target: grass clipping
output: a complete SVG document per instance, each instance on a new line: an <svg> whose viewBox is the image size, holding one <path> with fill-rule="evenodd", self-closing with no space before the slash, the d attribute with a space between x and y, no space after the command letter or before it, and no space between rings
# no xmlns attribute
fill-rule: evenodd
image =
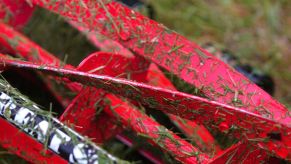
<svg viewBox="0 0 291 164"><path fill-rule="evenodd" d="M23 95L19 91L14 88L6 81L2 78L0 78L0 116L8 121L17 127L22 131L29 135L44 145L44 152L49 149L56 153L60 156L66 160L71 163L129 163L121 160L111 155L101 148L92 143L88 139L83 137L73 130L63 124L52 116L52 110L47 111L41 110L38 106Z"/></svg>

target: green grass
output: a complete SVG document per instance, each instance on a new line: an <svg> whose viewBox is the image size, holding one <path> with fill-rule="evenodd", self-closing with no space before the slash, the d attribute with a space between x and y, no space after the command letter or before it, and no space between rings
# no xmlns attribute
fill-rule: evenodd
<svg viewBox="0 0 291 164"><path fill-rule="evenodd" d="M229 0L215 1L205 0L207 1L187 0L163 0L155 1L151 1L157 10L157 20L162 23L193 41L197 43L214 42L221 48L226 48L232 51L243 63L247 63L268 73L274 78L276 85L276 89L275 98L290 107L291 105L291 54L291 1L286 0L276 1L267 0L261 1L244 0L236 1Z"/></svg>

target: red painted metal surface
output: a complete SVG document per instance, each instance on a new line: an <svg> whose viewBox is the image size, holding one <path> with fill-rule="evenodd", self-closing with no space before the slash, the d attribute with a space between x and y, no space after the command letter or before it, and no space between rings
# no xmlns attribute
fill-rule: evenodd
<svg viewBox="0 0 291 164"><path fill-rule="evenodd" d="M174 115L168 115L171 119L193 142L197 144L197 146L203 150L206 150L211 153L216 152L216 153L220 151L220 149L211 135L206 128L201 125L197 125L195 122L186 120L178 117ZM129 51L117 42L109 39L103 36L96 31L92 31L85 27L78 26L77 23L73 21L69 21L70 24L84 34L90 40L92 44L103 51L111 53L105 54L103 58L109 60L114 60L114 58L121 58L117 55L121 55L128 58L132 58L134 55ZM136 80L140 82L150 83L152 85L175 90L174 86L171 83L163 74L156 65L152 63L150 68L144 73L148 73L146 78L130 78ZM97 59L93 59L89 57L84 60L92 60L90 65L90 69L111 66L105 62L101 62ZM126 61L132 63L139 63L144 62L148 63L148 61L143 60L138 62L136 61ZM136 71L134 66L132 66L129 72L132 72ZM110 75L106 73L102 72L98 72L99 74ZM111 57L114 53L116 56Z"/></svg>
<svg viewBox="0 0 291 164"><path fill-rule="evenodd" d="M73 130L63 124L46 111L42 110L35 104L25 97L6 82L1 78L1 105L1 111L0 113L1 117L6 119L6 121L16 126L19 134L24 132L39 142L48 149L52 150L55 153L67 161L71 163L95 163L100 160L109 162L110 163L119 163L124 162L108 153L100 147L97 146L88 140L88 139L81 136ZM39 148L35 145L19 144L19 140L15 140L14 135L21 136L12 131L14 129L7 129L11 131L6 131L13 137L7 141L17 143L20 150L16 149L15 152L27 149L26 147L31 147L28 149L35 150ZM29 154L26 158L30 158L30 152L28 150L27 154ZM45 153L42 158L49 158ZM22 151L19 155L25 156ZM25 140L21 142L25 144ZM3 135L4 139L6 139Z"/></svg>
<svg viewBox="0 0 291 164"><path fill-rule="evenodd" d="M1 117L0 118L0 131L1 137L0 144L10 152L16 154L21 157L33 163L58 163L63 164L68 163L50 150L44 151L45 149L43 145L32 138L28 135L22 132L20 132L18 128L11 124Z"/></svg>
<svg viewBox="0 0 291 164"><path fill-rule="evenodd" d="M163 76L162 77L162 72L158 70L158 68L153 65L147 70L148 64L140 65L141 61L135 61L140 60L132 57L125 57L117 54L103 53L95 53L87 57L80 65L80 66L84 68L78 69L79 70L87 72L117 77L129 76L129 78L133 80L142 81L146 82L147 81L151 83L168 88L173 88L170 82ZM209 153L218 152L220 151L219 147L215 144L214 140L210 134L204 129L193 122L186 120L176 118L174 115L170 115L173 121L177 121L179 126L186 126L181 128L184 130L188 130L186 134L192 135L190 137L196 144L197 142L198 147L203 150L208 150ZM134 63L139 63L139 66L134 65ZM162 85L167 83L169 85ZM157 81L153 80L156 78Z"/></svg>
<svg viewBox="0 0 291 164"><path fill-rule="evenodd" d="M175 138L177 140L176 144L179 145L180 149L191 154L192 151L195 151L195 149L187 144L182 140L171 132L167 130L165 131L157 131L165 128L154 121L141 112L137 109L133 109L133 106L121 100L115 96L111 94L107 94L104 99L106 107L105 105L103 110L107 113L111 113L112 117L117 117L123 126L128 126L135 131L140 135L149 137L152 142L168 149L165 151L171 152L175 154L179 154L176 148L173 147L173 140L159 142L155 139L157 139L159 133L166 135L171 139ZM133 66L127 63L138 63L136 62L131 62L131 60L121 57L113 58L109 56L111 54L101 53L96 53L91 55L87 58L79 65L78 70L93 73L97 72L103 74L120 77L128 76L124 73L126 72L131 74L131 77L143 78L144 74L143 71L146 71L142 68L141 71L131 72L133 71L126 71ZM181 160L180 157L185 158L185 154L182 153L178 159L182 161L187 163L191 161L194 162L194 159L185 159ZM91 103L96 104L97 100L90 99ZM88 102L85 105L77 110L84 108L84 106L88 107ZM106 64L106 66L103 67L102 68L102 64ZM97 60L100 66L96 65ZM141 68L147 67L141 65ZM108 131L103 134L112 132ZM110 103L110 105L106 105L106 103ZM67 113L75 113L70 111ZM89 89L94 92L94 89ZM188 151L192 149L191 153ZM79 102L84 102L83 100ZM153 158L153 156L150 157Z"/></svg>
<svg viewBox="0 0 291 164"><path fill-rule="evenodd" d="M8 42L16 38L21 38L21 40L17 42L19 46L16 46L12 48L15 53L16 51L18 55L21 55L29 60L34 61L44 61L40 63L45 65L48 64L52 64L60 67L59 60L51 56L48 52L44 51L36 45L30 42L30 41L23 37L19 37L22 36L16 33L16 35L11 28L9 28L3 24L2 25L3 28L0 29L6 30L5 33L6 34L11 34L10 37L6 36L8 37L2 36L3 38L2 44L3 43L9 44L10 43ZM31 55L33 50L34 52L36 48L39 53L35 54L35 56L29 55L30 53ZM88 71L92 71L88 65L87 66ZM105 72L106 74L110 74L109 72ZM120 68L116 68L120 70L119 73L121 70ZM108 65L113 65L113 63L112 63ZM21 43L26 43L25 45ZM117 62L115 61L117 60L113 61L111 62Z"/></svg>
<svg viewBox="0 0 291 164"><path fill-rule="evenodd" d="M29 4L22 0L1 0L0 3L0 19L16 28L17 29L21 29L28 21L32 15L32 14L34 10L34 6L31 4Z"/></svg>
<svg viewBox="0 0 291 164"><path fill-rule="evenodd" d="M84 26L91 30L96 30L96 26L101 33L118 41L126 47L140 55L144 56L159 65L178 75L183 79L199 88L210 98L231 105L236 105L242 107L247 107L246 110L263 115L265 117L269 118L290 124L291 117L281 117L286 114L287 109L271 98L268 94L218 59L202 49L197 45L176 33L171 31L162 25L155 22L115 2L106 3L102 1L84 1L84 5L74 5L76 2L72 0L60 3L53 3L48 0L32 0L32 2L43 7L60 14L70 20L80 23L79 26ZM260 110L259 108L265 108Z"/></svg>
<svg viewBox="0 0 291 164"><path fill-rule="evenodd" d="M52 65L53 64L58 66L59 65L59 60L51 55L47 52L43 50L38 46L27 39L9 27L4 24L0 24L3 31L6 31L2 33L7 35L1 35L2 39L2 44L6 45L18 55L32 61L40 61L44 64L49 64L53 61ZM97 131L91 130L88 131L93 132L91 135L82 131L83 133L96 139L96 142L101 142L103 141L99 138L98 140L98 135L100 138L102 134L103 139L107 138L113 135L113 130L111 127L111 131L107 131L110 133L102 133L106 131L104 131L101 133ZM94 127L99 127L97 126L101 124L104 125L104 123L102 120L98 125L98 122L90 122L89 126L86 127L84 123L82 122L77 123L78 122L74 121L76 124L76 127L80 127L77 125L82 125L82 130L91 129ZM88 113L83 113L85 114L79 115L80 119L76 119L75 115L72 115L75 120L85 120L81 118L81 117L87 114ZM106 116L107 115L102 115L101 119L111 119ZM14 43L21 46L19 46L11 47L10 43ZM92 68L92 70L87 70L92 72L94 65L89 66L87 65L88 68ZM96 60L91 60L92 64L96 63ZM117 126L115 125L110 125L108 121L107 122L108 126ZM110 75L110 73L108 72L104 72L102 73ZM108 65L114 65L114 63L113 64L108 63ZM90 111L93 113L90 115L94 115L93 111ZM108 134L108 137L106 137L106 134ZM30 54L35 54L33 55L28 55ZM111 62L116 62L117 61L113 61ZM129 61L126 61L124 64ZM117 71L116 69L113 71ZM15 39L18 38L19 40ZM121 71L118 72L122 73ZM107 62L102 62L105 63Z"/></svg>
<svg viewBox="0 0 291 164"><path fill-rule="evenodd" d="M239 143L232 146L221 154L220 154L213 159L210 163L216 164L217 163L230 163L228 162L235 163L260 163L264 162L269 163L270 161L268 156L267 155L266 151L263 150L257 147L255 144L251 143ZM275 163L279 163L278 161L274 161Z"/></svg>
<svg viewBox="0 0 291 164"><path fill-rule="evenodd" d="M108 114L104 113L102 108L98 109L101 111L97 114L96 111L100 101L103 99L104 95L99 94L100 92L93 88L85 88L79 92L77 96L73 99L60 118L61 121L74 126L75 129L82 134L92 138L94 142L98 143L102 143L107 140L113 137L117 134L121 132L122 128L117 124L116 120L109 116Z"/></svg>
<svg viewBox="0 0 291 164"><path fill-rule="evenodd" d="M0 30L4 34L0 36L0 42L8 48L15 54L16 54L20 57L24 57L26 59L30 61L37 61L41 63L42 64L52 64L57 66L61 66L60 60L55 57L31 41L19 33L15 31L10 27L2 23L0 23ZM118 62L119 62L119 65L126 65L129 61L125 59L122 58L118 61L115 57L115 61L111 59L110 63L107 63L106 67L107 66L113 65ZM94 59L90 58L92 64L91 65L87 63L87 71L91 71L95 69L97 59ZM148 64L143 65L139 66L140 62L134 61L130 63L138 63L136 65L132 64L131 64L130 69L127 70L132 70L140 68L138 67L146 68ZM118 67L114 69L113 68L113 72L118 72L120 73L113 75L115 76L119 75L124 74L125 70L121 70L120 67ZM135 79L145 79L143 73L139 72L137 76L141 76L136 78ZM205 138L205 142L207 139L209 143L209 148L213 148L213 142L209 142L209 138ZM99 71L99 73L100 73L113 76L112 72L105 72ZM73 91L77 91L80 89L76 89L75 85L71 86L69 86ZM101 63L106 63L107 58L104 59L97 62ZM134 71L127 71L132 74L130 75L134 78L134 77L136 73L131 73ZM190 134L191 130L191 127L187 127L189 128L184 130L185 132L189 131ZM72 68L72 66L64 65L63 66L67 68ZM87 58L82 62L86 62ZM121 61L123 59L123 63L120 63ZM145 68L144 73L146 73L146 69ZM99 136L104 134L102 134L100 132ZM207 144L203 146L203 147L207 146Z"/></svg>
<svg viewBox="0 0 291 164"><path fill-rule="evenodd" d="M3 28L0 28L4 30L6 35L1 36L2 38L1 43L6 46L10 48L12 50L17 54L31 61L40 61L40 63L38 64L45 65L52 65L61 66L59 60L54 57L47 52L43 50L38 46L27 39L18 33L17 33L12 29L8 27L4 24L1 24ZM74 91L79 91L80 89L79 85L76 86L76 83L67 83L72 85L68 86ZM14 41L15 38L22 38L16 42L13 47L9 44ZM127 115L121 115L124 116L124 120L128 120L129 119L125 116ZM34 55L29 55L32 54L36 49L38 53L34 53ZM72 68L71 66L67 66L65 65L64 67ZM128 113L134 114L134 112L129 111ZM134 127L135 125L136 124L132 123ZM170 148L169 150L165 150L167 151L171 151ZM155 124L156 127L159 124ZM93 70L89 70L87 71L91 71ZM144 124L147 125L147 123Z"/></svg>
<svg viewBox="0 0 291 164"><path fill-rule="evenodd" d="M175 90L174 86L171 83L163 74L154 63L147 69L148 64L146 64L139 66L139 67L131 63L140 63L146 61L138 61L133 57L124 57L123 55L106 53L95 53L87 57L81 64L85 62L86 68L82 70L91 73L95 68L97 74L102 75L106 75L114 77L118 77L120 78L124 76L129 76L130 79L140 82L148 83L154 86L158 86L169 89ZM206 128L201 125L197 125L195 122L183 119L171 114L169 116L174 123L189 137L192 141L196 143L201 150L207 150L210 154L214 152L219 152L220 150L219 146L215 143L214 139L211 135ZM115 75L111 73L114 71Z"/></svg>
<svg viewBox="0 0 291 164"><path fill-rule="evenodd" d="M0 34L1 32L0 40L2 47L4 47L10 51L13 55L14 53L16 57L20 57L24 58L29 61L36 62L40 62L40 64L52 64L56 66L62 66L62 62L57 58L53 55L46 51L36 44L34 43L11 27L2 22L0 22ZM71 68L73 67L69 65L65 65L66 68Z"/></svg>
<svg viewBox="0 0 291 164"><path fill-rule="evenodd" d="M123 101L112 94L108 94L103 101L104 106L104 110L110 111L111 115L119 118L123 125L129 126L140 135L148 138L153 143L157 144L163 149L171 154L178 160L185 163L197 163L198 161L204 163L209 160L207 155L203 153L193 146L159 124L150 118L145 114L142 113L138 110L133 110L133 106ZM25 68L25 66L29 66L26 68L42 69L40 64L31 64L27 62L18 61L6 59L4 56L1 61L2 68L13 66ZM62 69L58 67L54 67L43 66L45 70L47 68L58 69L56 72L63 74ZM74 70L66 69L66 71L80 72ZM107 78L101 83L105 83L109 82ZM94 76L98 75L90 74Z"/></svg>
<svg viewBox="0 0 291 164"><path fill-rule="evenodd" d="M290 128L290 120L289 111L261 89L240 74L193 43L187 40L183 37L171 31L165 27L119 4L114 2L94 1L84 1L86 5L78 6L73 5L76 1L72 0L61 3L50 3L50 1L45 1L33 0L34 3L58 13L72 21L79 22L78 26L84 26L91 30L98 28L101 33L117 41L134 52L147 58L159 65L176 74L183 79L188 82L195 85L199 89L208 97L213 100L231 105L240 107L247 111L258 114L265 118L268 118L286 125ZM270 140L265 144L264 148L277 155L284 158L290 158L288 151L281 151L285 144L278 144L279 141ZM223 123L220 127L229 130L232 124ZM284 148L289 147L287 143Z"/></svg>
<svg viewBox="0 0 291 164"><path fill-rule="evenodd" d="M1 64L4 67L16 67L26 69L35 69L66 78L68 78L74 81L106 90L110 92L124 96L128 98L142 103L153 108L162 110L166 112L174 114L187 119L196 120L205 124L211 123L213 127L218 126L222 123L229 124L236 128L232 130L239 130L239 135L245 136L241 139L256 143L261 147L265 149L269 146L273 146L274 150L276 150L280 157L288 159L290 155L290 141L291 137L290 128L288 125L269 119L260 116L235 107L230 106L191 95L175 91L164 89L122 79L114 78L106 76L102 76L73 70L49 66L44 66L40 67L39 65L26 62L10 60L2 57ZM275 132L280 133L281 137L281 140L272 140L272 142L277 143L275 145L267 141L271 140L267 137Z"/></svg>
<svg viewBox="0 0 291 164"><path fill-rule="evenodd" d="M159 134L157 130L158 128L162 129L166 129L144 114L140 113L138 109L134 109L132 105L121 100L115 96L110 94L106 94L103 99L96 97L96 89L91 88L87 88L84 92L82 90L75 100L79 100L71 102L72 108L67 109L63 117L63 122L65 120L76 125L77 130L82 133L94 138L95 141L102 141L113 136L121 130L119 126L129 127L129 128L134 130L138 135L143 136L147 136L150 141L155 144L160 145L165 144L165 151L173 154L175 153L180 155L179 160L185 163L191 163L195 161L193 157L188 159L185 153L191 151L197 150L191 146L180 138L175 135L169 131L161 131L160 133L170 138L175 140L164 141L162 140L159 142L156 140ZM156 157L151 153L144 150L139 150L148 157L150 161L162 161L157 157ZM100 115L97 119L96 115L96 111L93 107L97 105L99 106L99 110L103 110L107 113ZM186 152L179 153L176 147L178 147L173 145L176 144ZM128 139L126 143L130 143L132 146L132 141ZM93 97L88 98L91 95L95 95L94 99ZM119 135L119 137L123 138L123 135ZM77 128L79 124L80 129ZM99 124L98 121L102 121ZM78 104L73 104L76 102ZM96 130L98 131L96 135Z"/></svg>
<svg viewBox="0 0 291 164"><path fill-rule="evenodd" d="M102 48L108 50L114 44L113 53L122 52L124 56L115 55L113 59L108 61L108 56L96 56L92 55L84 60L76 70L71 66L62 64L59 60L4 24L0 22L0 43L14 53L34 63L11 60L5 57L1 58L1 67L6 68L11 67L36 70L59 76L56 80L64 80L69 88L79 94L72 102L63 116L63 120L74 122L77 129L87 135L96 137L96 142L109 138L120 132L121 128L116 126L114 122L119 121L124 126L128 126L142 136L149 138L151 142L158 145L163 149L173 155L176 159L185 163L207 162L218 163L232 162L257 163L268 158L269 153L287 160L291 160L291 138L290 123L291 119L289 111L261 89L231 68L195 44L163 26L115 2L84 0L80 3L76 0L70 0L57 2L48 0L30 0L31 4L36 4L62 15L75 27L84 32L89 30L91 34L87 36L96 45L107 45ZM215 141L204 127L186 119L194 120L207 126L228 133L230 132L242 141L212 159L159 124L140 111L130 103L107 92L111 92L129 99L135 104L139 102L146 106L167 112L172 120L177 123L186 134L195 133L198 127L203 133L198 134L203 140L198 147L202 149L210 147ZM208 99L182 93L177 91L158 69L154 64L150 65L151 61L177 75L182 79L196 86ZM105 112L97 119L92 117L97 113L94 106L96 102L100 103ZM91 130L89 129L104 123L106 119L111 119L105 127L113 131ZM95 35L105 35L117 42L101 43ZM1 7L3 9L3 1L7 5L19 7L24 1L16 1L21 3L12 3L8 0L2 0ZM106 92L89 87L82 90L82 85L71 81L75 81L86 85L104 89ZM154 86L122 79L121 77L148 83ZM24 22L17 23L23 25L29 17L29 12L25 18L18 18ZM160 161L150 153L146 153L154 161ZM139 56L133 56L131 52L119 45L119 43ZM26 6L20 11L33 11ZM13 23L19 15L15 15L15 19L11 19L12 25L18 25ZM90 101L83 101L89 97L95 97ZM83 120L84 116L91 116L91 119ZM184 121L180 121L178 116L182 117ZM163 135L168 136L161 141ZM78 118L78 112L82 113ZM218 146L214 150L220 150ZM99 61L101 65L96 66Z"/></svg>
<svg viewBox="0 0 291 164"><path fill-rule="evenodd" d="M22 56L28 58L29 60L33 60L46 61L41 63L39 66L52 64L55 65L60 66L59 62L60 61L54 58L51 60L47 60L43 58L52 58L47 52L40 49L39 52L43 52L38 54L40 58L32 58L32 57L28 55L31 50L32 52L32 49L39 46L37 46L27 40L24 42L27 43L25 47L26 49L22 48L24 44L16 44L20 46L16 46L12 49L17 52L19 52L16 54L20 55L25 54ZM185 162L190 161L195 161L197 157L192 157L188 158L189 155L185 155L186 153L190 154L194 151L196 153L197 149L193 147L193 146L186 142L182 141L182 139L178 139L178 143L180 142L179 140L181 140L182 144L178 146L185 145L185 151L183 152L179 152L181 151L176 148L172 148L174 144L174 142L171 146L170 144L167 150L165 147L165 151L171 152L171 154L178 154L177 159ZM129 123L128 121L129 120L128 115L130 115L135 118L137 118L141 117L141 113L137 110L133 110L133 109L128 107L128 105L124 105L122 108L121 106L119 112L124 124L127 125L124 123ZM131 124L126 126L131 126L135 131L136 129L138 133L148 135L156 138L154 131L151 133L142 130L136 123L132 122L130 122L130 123ZM144 119L141 123L145 124L145 127L149 126L150 127L159 127L160 125L145 115L141 118L145 118ZM69 87L74 89L71 89L77 91L81 89L80 88L78 84L76 87L76 83L67 83L69 84L73 84ZM116 96L110 95L112 96L108 99L114 99L115 103L117 104L122 102L122 101L116 98L114 97ZM169 136L173 136L178 138L180 138L173 134L169 134ZM167 141L165 145L168 145L168 142L173 142L172 140L168 141ZM7 40L2 42L4 43L8 43ZM127 114L123 112L128 110ZM111 115L116 117L116 115L112 114ZM28 57L24 56L26 53ZM73 67L67 66L71 69ZM16 37L11 37L11 39L15 38ZM112 110L106 110L110 112ZM7 34L9 34L8 31ZM183 150L183 148L180 149ZM156 143L159 144L161 143Z"/></svg>
<svg viewBox="0 0 291 164"><path fill-rule="evenodd" d="M38 46L27 39L20 34L16 32L12 29L8 27L4 24L0 24L2 28L1 28L7 36L3 35L2 38L2 44L7 44L10 49L14 49L13 50L16 54L20 55L31 61L41 61L42 64L53 64L59 66L59 60L51 55L47 52L42 49ZM14 43L20 46L11 47L9 44L12 44L10 43L14 41L16 42ZM89 66L87 64L87 67L92 69L92 70L86 70L88 71L92 71L94 67L97 67L93 65ZM112 63L107 63L109 66L112 65L117 62L116 58L114 62L112 59ZM117 68L114 70L116 73L117 69L118 69L120 73L120 74L124 72L120 70L120 68ZM110 75L110 73L108 72L104 72L102 73ZM93 64L96 63L94 59L92 60L91 58ZM127 64L125 63L129 61L124 61L123 64ZM99 135L104 135L103 133L99 133ZM98 61L102 63L106 63L106 62ZM131 66L137 68L139 67L137 66ZM15 39L18 38L22 38L18 40ZM144 79L140 77L139 77L139 79ZM30 54L35 54L33 55L28 55ZM132 62L135 63L139 63L137 62ZM143 66L146 67L146 66L147 65ZM98 126L98 124L95 125ZM96 137L95 135L94 138Z"/></svg>

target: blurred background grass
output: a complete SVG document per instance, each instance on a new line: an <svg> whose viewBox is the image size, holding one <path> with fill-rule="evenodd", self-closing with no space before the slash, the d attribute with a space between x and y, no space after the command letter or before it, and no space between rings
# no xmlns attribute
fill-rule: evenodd
<svg viewBox="0 0 291 164"><path fill-rule="evenodd" d="M291 14L291 0L280 0L276 1L268 0L261 1L245 0L226 0L216 1L206 0L202 1L192 0L159 0L157 1L151 0L157 11L157 20L167 26L197 43L213 42L221 48L226 48L233 52L244 63L248 63L255 67L260 69L264 72L268 73L274 78L276 91L275 97L290 108L291 104Z"/></svg>
<svg viewBox="0 0 291 164"><path fill-rule="evenodd" d="M226 0L216 1L206 0L202 1L192 0L149 0L156 10L157 14L157 21L162 23L193 41L200 44L208 42L213 42L220 48L227 48L240 58L242 63L247 63L269 74L274 78L276 87L275 98L289 107L291 107L291 14L291 0L285 0L276 1L268 0L261 1L243 0ZM25 28L23 32L36 42L49 51L55 54L61 59L67 58L67 62L76 65L86 56L98 49L90 45L82 35L68 25L58 16L52 14L39 8L34 14L33 18ZM15 159L0 152L0 163L15 163Z"/></svg>

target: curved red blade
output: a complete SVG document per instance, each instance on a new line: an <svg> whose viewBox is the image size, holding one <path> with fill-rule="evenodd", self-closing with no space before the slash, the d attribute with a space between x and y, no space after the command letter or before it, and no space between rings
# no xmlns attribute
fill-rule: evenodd
<svg viewBox="0 0 291 164"><path fill-rule="evenodd" d="M209 125L210 122L214 127L223 122L232 126L232 130L244 139L249 141L258 143L262 147L266 149L272 149L283 153L279 156L289 159L291 150L290 146L291 134L291 129L289 125L271 120L235 107L230 106L195 96L179 92L130 81L124 79L112 78L112 77L96 75L74 70L60 68L49 66L41 66L27 62L10 60L6 58L2 58L1 63L1 67L16 67L26 69L34 69L49 73L63 77L68 78L73 81L77 81L86 85L90 85L98 88L102 88L108 91L140 102L153 108L159 109L185 118L199 121ZM271 135L279 133L281 139L273 139Z"/></svg>

